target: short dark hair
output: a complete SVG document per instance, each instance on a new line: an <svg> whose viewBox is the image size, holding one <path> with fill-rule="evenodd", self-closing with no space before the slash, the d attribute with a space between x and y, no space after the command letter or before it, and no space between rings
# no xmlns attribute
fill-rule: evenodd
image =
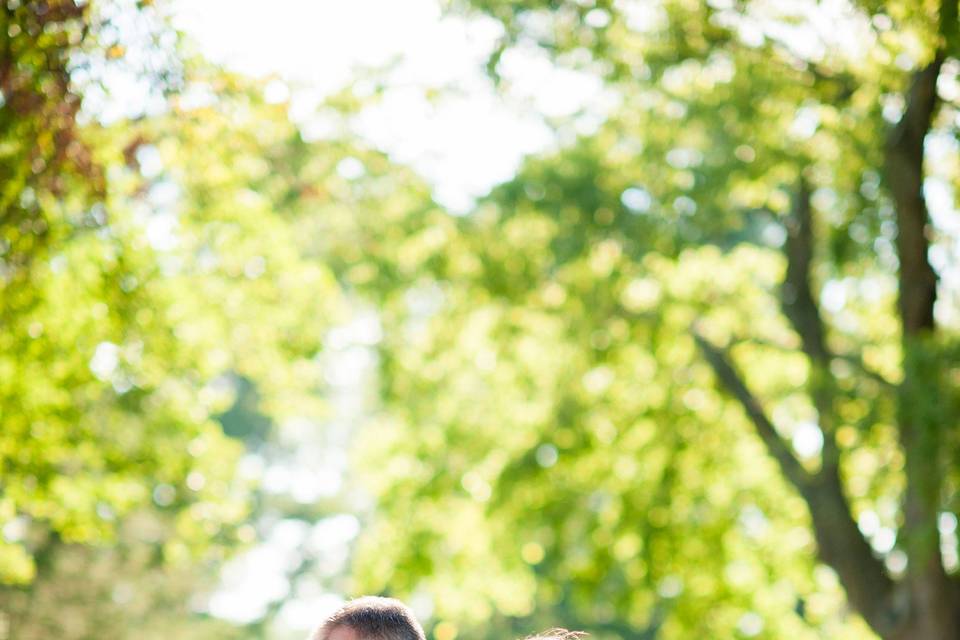
<svg viewBox="0 0 960 640"><path fill-rule="evenodd" d="M333 629L340 627L348 627L357 632L361 640L426 640L424 631L411 610L400 601L392 598L364 596L349 601L327 618L315 633L311 636L311 640L325 640Z"/></svg>
<svg viewBox="0 0 960 640"><path fill-rule="evenodd" d="M522 640L579 640L590 634L580 631L573 631L562 628L553 628L527 637Z"/></svg>

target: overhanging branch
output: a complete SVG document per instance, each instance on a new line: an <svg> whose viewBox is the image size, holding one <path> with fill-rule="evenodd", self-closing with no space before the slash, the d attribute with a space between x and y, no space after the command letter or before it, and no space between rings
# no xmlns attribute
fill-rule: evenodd
<svg viewBox="0 0 960 640"><path fill-rule="evenodd" d="M796 458L777 432L773 424L763 410L757 398L753 395L727 358L726 354L693 328L693 337L705 358L710 365L722 387L735 398L743 408L769 453L776 461L787 480L797 489L802 492L811 483L812 478Z"/></svg>
<svg viewBox="0 0 960 640"><path fill-rule="evenodd" d="M779 435L757 399L749 389L724 352L693 328L693 337L722 387L736 399L746 413L755 430L787 479L803 498L811 516L820 559L836 571L845 589L849 601L879 636L885 635L899 623L899 611L892 605L894 587L893 583L861 534L850 512L836 465L824 465L817 475L809 474Z"/></svg>
<svg viewBox="0 0 960 640"><path fill-rule="evenodd" d="M836 385L829 367L831 355L826 344L825 327L815 295L812 274L814 258L814 215L811 200L811 188L801 170L793 200L792 210L786 222L787 236L784 248L787 260L787 267L784 280L781 286L781 306L784 313L801 339L802 349L810 360L811 366L807 389L818 415L818 423L824 435L821 457L821 474L825 477L840 476L835 472L839 464L840 452L835 440L836 422L834 403ZM842 492L838 484L837 491Z"/></svg>

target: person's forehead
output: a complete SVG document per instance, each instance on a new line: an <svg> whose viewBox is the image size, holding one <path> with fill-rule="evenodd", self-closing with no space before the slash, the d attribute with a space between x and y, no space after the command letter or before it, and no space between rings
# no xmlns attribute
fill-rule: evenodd
<svg viewBox="0 0 960 640"><path fill-rule="evenodd" d="M361 640L360 634L352 627L345 625L337 625L328 631L328 632L325 636L325 640Z"/></svg>

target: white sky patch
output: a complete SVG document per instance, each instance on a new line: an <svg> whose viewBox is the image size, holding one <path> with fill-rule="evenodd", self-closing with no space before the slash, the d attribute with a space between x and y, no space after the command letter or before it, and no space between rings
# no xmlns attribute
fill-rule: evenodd
<svg viewBox="0 0 960 640"><path fill-rule="evenodd" d="M276 444L265 455L249 454L241 461L240 475L251 480L259 479L265 492L282 495L305 505L338 496L361 512L365 509L365 497L343 482L349 471L348 445L352 434L367 412L366 398L374 383L376 358L373 348L382 338L384 332L375 313L358 308L352 320L330 330L319 360L332 383L326 399L332 412L322 420L306 416L290 417L278 425ZM219 586L204 607L212 615L243 624L262 618L272 603L284 601L269 637L304 637L323 617L343 601L341 595L331 592L331 579L346 570L351 545L360 532L362 522L351 513L332 513L312 523L294 519L272 520L269 514L257 524L263 535L257 545L228 564L222 572ZM303 559L311 560L311 570L291 581L292 572Z"/></svg>
<svg viewBox="0 0 960 640"><path fill-rule="evenodd" d="M602 111L612 104L598 80L588 74L558 69L537 49L509 51L500 68L511 89L511 100L498 95L484 72L484 65L503 29L491 18L442 16L438 0L350 0L276 0L268 5L254 0L178 0L175 6L175 24L197 42L202 53L215 62L253 76L280 76L293 86L293 113L310 137L322 137L328 130L327 124L308 115L323 98L381 68L387 89L381 101L356 121L358 132L398 161L412 166L434 185L436 198L455 213L466 213L475 198L486 193L490 187L511 177L526 154L542 151L556 142L543 117L565 117L584 110ZM436 89L446 90L428 97Z"/></svg>
<svg viewBox="0 0 960 640"><path fill-rule="evenodd" d="M296 599L286 602L280 611L278 623L283 631L295 633L301 637L318 627L323 620L344 604L345 599L339 595L328 593L318 593L308 598Z"/></svg>
<svg viewBox="0 0 960 640"><path fill-rule="evenodd" d="M98 344L95 350L94 354L89 363L89 368L99 380L109 380L119 364L119 347L114 343L105 341Z"/></svg>
<svg viewBox="0 0 960 640"><path fill-rule="evenodd" d="M847 0L824 0L814 3L803 0L759 0L750 3L746 13L734 8L734 3L729 0L711 0L710 4L721 10L717 15L717 20L722 24L736 28L741 39L748 45L760 46L766 38L779 43L802 60L819 61L829 56L836 56L852 61L861 60L876 38L867 19Z"/></svg>
<svg viewBox="0 0 960 640"><path fill-rule="evenodd" d="M100 36L103 41L115 44L122 49L123 55L117 59L109 59L96 51L79 53L73 57L72 80L83 92L83 108L79 117L81 122L95 118L105 123L112 123L124 118L135 118L146 115L158 115L166 110L166 101L159 88L157 71L168 67L172 61L169 57L176 39L175 33L167 28L159 12L151 9L136 10L136 0L115 0L107 3L98 3L93 8L98 19L105 23Z"/></svg>
<svg viewBox="0 0 960 640"><path fill-rule="evenodd" d="M893 550L896 543L896 532L892 528L884 527L880 527L871 540L871 545L875 551L881 554L886 554Z"/></svg>
<svg viewBox="0 0 960 640"><path fill-rule="evenodd" d="M399 89L390 92L380 104L364 113L359 120L359 129L379 146L389 151L395 160L412 166L435 185L435 198L455 212L462 213L469 209L474 198L487 192L491 186L513 176L523 156L548 146L552 140L551 134L543 123L531 116L525 117L504 109L491 93L479 93L446 99L438 104L432 104L419 91Z"/></svg>
<svg viewBox="0 0 960 640"><path fill-rule="evenodd" d="M601 98L604 89L602 81L596 76L581 72L556 67L543 49L531 44L515 46L504 52L498 66L498 73L511 84L511 92L519 98L528 100L538 112L548 117L559 118L573 115L586 106L585 96L591 96L595 99Z"/></svg>
<svg viewBox="0 0 960 640"><path fill-rule="evenodd" d="M960 219L956 205L956 194L953 186L956 164L955 160L960 146L952 134L941 130L928 135L925 147L926 165L930 174L924 181L923 189L934 232L929 258L940 277L938 299L935 309L936 319L943 326L960 327Z"/></svg>
<svg viewBox="0 0 960 640"><path fill-rule="evenodd" d="M208 604L210 614L242 623L257 620L264 615L270 603L286 596L290 588L286 572L294 567L299 557L298 548L309 533L309 526L302 521L285 520L275 525L268 540L230 562L222 572L220 589L212 596Z"/></svg>
<svg viewBox="0 0 960 640"><path fill-rule="evenodd" d="M307 84L330 93L351 82L356 68L381 66L388 63L396 56L405 52L411 55L421 52L428 43L443 38L434 27L440 18L438 5L430 0L351 0L347 2L328 0L274 0L268 4L257 0L178 0L175 10L175 24L196 40L202 52L212 60L251 75L279 74L291 80ZM442 58L430 62L433 72L446 65L455 64L464 47L463 42Z"/></svg>
<svg viewBox="0 0 960 640"><path fill-rule="evenodd" d="M878 515L873 510L866 510L861 513L857 520L858 527L863 534L868 537L871 537L879 531L881 525L881 521Z"/></svg>
<svg viewBox="0 0 960 640"><path fill-rule="evenodd" d="M290 519L282 520L274 525L265 541L230 562L221 574L221 586L208 601L207 610L213 615L241 623L254 621L262 617L271 603L287 597L291 588L287 573L296 567L305 546L320 556L319 570L328 575L343 570L348 554L347 545L359 534L359 523L354 516L343 514L324 519L312 526L301 520ZM281 626L301 632L307 632L343 601L339 595L324 592L317 582L297 585L301 592L284 604L280 622Z"/></svg>
<svg viewBox="0 0 960 640"><path fill-rule="evenodd" d="M824 309L831 313L841 313L847 302L847 292L846 285L843 281L837 280L829 280L823 286L820 297L820 302Z"/></svg>
<svg viewBox="0 0 960 640"><path fill-rule="evenodd" d="M811 458L820 454L824 442L823 437L823 433L817 424L810 422L802 422L797 424L792 436L792 445L797 454L803 458Z"/></svg>

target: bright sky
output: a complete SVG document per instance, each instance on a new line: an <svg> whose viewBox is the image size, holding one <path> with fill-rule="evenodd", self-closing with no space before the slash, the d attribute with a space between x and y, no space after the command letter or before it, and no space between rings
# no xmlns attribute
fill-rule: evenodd
<svg viewBox="0 0 960 640"><path fill-rule="evenodd" d="M482 68L501 31L500 25L488 19L442 16L438 0L272 0L176 0L175 24L195 39L202 53L212 60L253 76L278 74L293 86L293 112L310 134L308 113L318 100L357 79L359 69L391 66L389 90L381 105L367 112L358 123L360 132L399 161L411 164L434 184L437 199L457 212L466 210L475 196L482 195L495 183L511 178L524 154L542 150L555 140L539 114L563 117L599 100L601 85L594 78L554 68L541 54L533 52L509 55L501 71L519 88L508 101L495 93ZM431 103L424 95L425 89L440 87L450 91Z"/></svg>
<svg viewBox="0 0 960 640"><path fill-rule="evenodd" d="M443 16L437 0L174 0L175 24L194 39L205 56L252 76L279 75L293 86L293 112L307 134L323 131L307 116L321 98L358 79L358 70L391 66L388 94L378 108L368 111L358 124L359 132L400 161L411 165L434 184L437 199L455 212L466 212L475 197L483 194L493 185L512 176L524 155L545 149L556 141L552 132L543 122L543 116L569 116L583 109L587 112L579 124L591 128L613 100L595 77L555 68L539 50L511 49L501 60L499 70L513 88L508 97L495 94L482 68L502 29L493 19ZM854 18L848 0L825 0L815 5L803 0L759 1L750 17L729 13L746 41L767 35L783 42L802 57L819 58L829 49L857 57L870 36L867 24ZM655 18L645 2L624 0L617 5L643 26ZM440 87L452 90L439 100L429 101L423 89ZM800 27L781 18L785 14L803 18Z"/></svg>

